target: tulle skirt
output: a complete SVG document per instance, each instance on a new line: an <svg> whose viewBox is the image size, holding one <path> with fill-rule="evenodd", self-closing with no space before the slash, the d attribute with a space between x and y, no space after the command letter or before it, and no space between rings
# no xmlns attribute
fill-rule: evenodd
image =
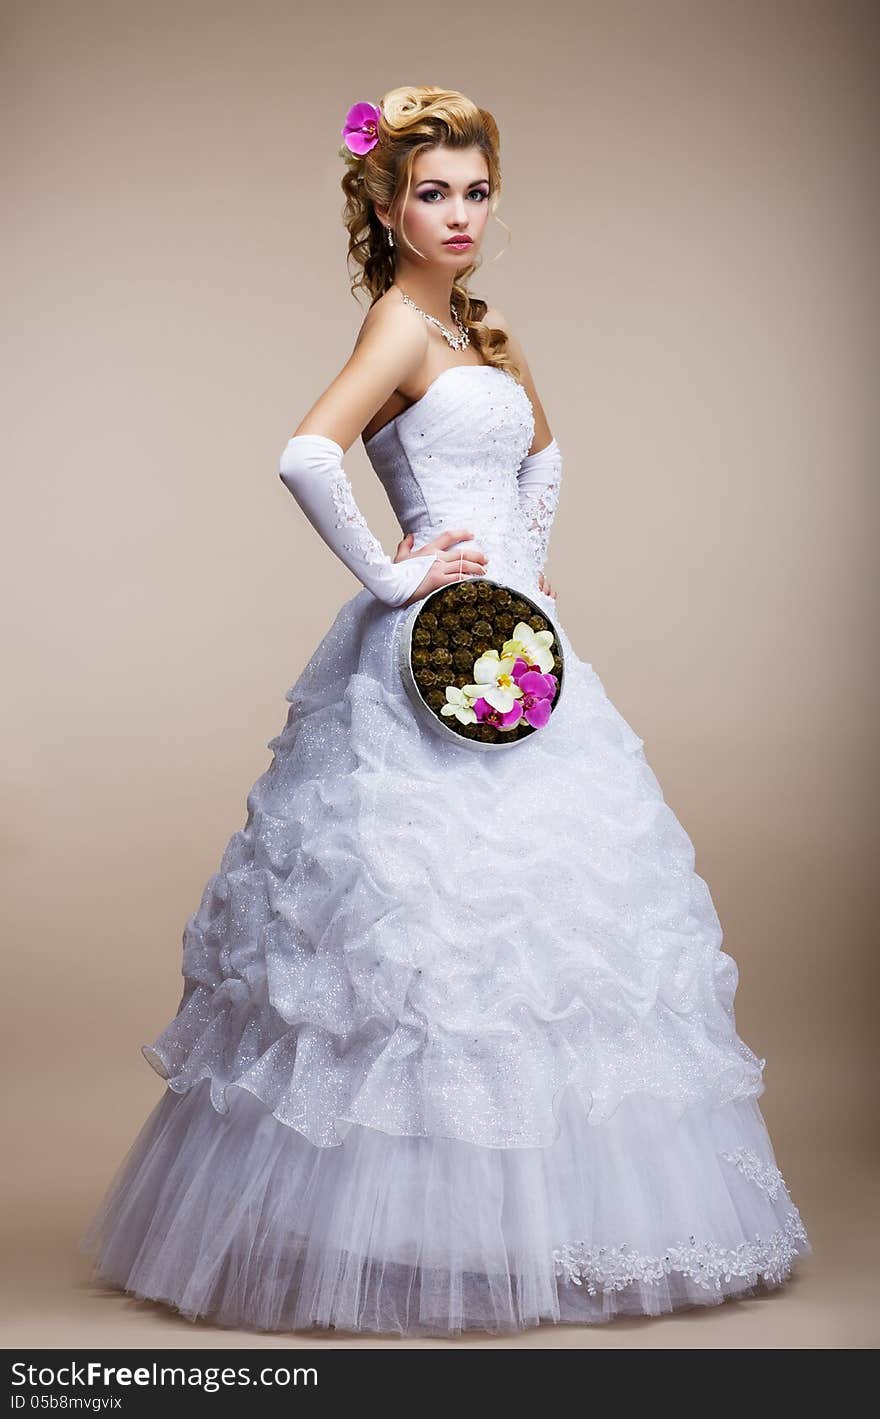
<svg viewBox="0 0 880 1419"><path fill-rule="evenodd" d="M340 1147L320 1148L276 1120L253 1094L235 1088L225 1115L213 1108L205 1081L182 1095L166 1089L120 1169L80 1245L97 1256L95 1275L133 1295L168 1302L184 1315L242 1329L303 1331L313 1326L408 1335L451 1335L471 1328L497 1334L547 1322L603 1322L619 1313L651 1315L773 1290L811 1250L802 1221L774 1160L758 1105L750 1098L716 1109L697 1107L681 1115L648 1095L631 1095L600 1128L591 1127L576 1091L566 1090L559 1100L558 1138L545 1148L490 1148L441 1137L392 1136L355 1125Z"/></svg>
<svg viewBox="0 0 880 1419"><path fill-rule="evenodd" d="M247 824L233 835L184 932L184 990L175 1018L142 1052L169 1087L135 1140L81 1242L104 1281L228 1326L269 1330L322 1326L403 1334L453 1334L470 1327L496 1333L548 1321L601 1322L620 1312L650 1315L777 1287L811 1245L777 1165L758 1103L764 1063L736 1033L733 1004L738 975L687 834L664 798L638 737L612 704L592 666L577 657L562 627L566 691L547 728L491 756L435 736L416 719L396 667L401 618L363 591L345 605L288 695L288 723L272 741L273 763L249 791Z"/></svg>

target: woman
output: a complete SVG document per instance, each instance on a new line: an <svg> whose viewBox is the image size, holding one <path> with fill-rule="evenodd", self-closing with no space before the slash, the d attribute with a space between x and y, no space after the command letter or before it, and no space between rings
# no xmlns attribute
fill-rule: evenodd
<svg viewBox="0 0 880 1419"><path fill-rule="evenodd" d="M290 691L286 727L269 743L274 761L248 794L248 813L184 931L184 991L176 1017L143 1054L170 1086L137 1137L83 1240L102 1279L219 1323L266 1330L323 1327L419 1334L512 1330L547 1321L591 1322L709 1304L779 1286L812 1247L776 1162L758 1102L764 1064L736 1034L733 1005L738 976L687 835L668 806L636 736L560 627L544 566L563 465L521 348L505 319L466 289L501 182L494 119L459 93L430 87L394 89L379 106L355 104L343 128L349 249L372 303L350 358L287 442L279 475L320 535L361 581ZM408 697L397 661L405 608L451 582L488 577L529 596L559 630L566 688L550 721L517 747L482 755L426 728ZM406 534L391 559L369 531L341 462L359 433Z"/></svg>

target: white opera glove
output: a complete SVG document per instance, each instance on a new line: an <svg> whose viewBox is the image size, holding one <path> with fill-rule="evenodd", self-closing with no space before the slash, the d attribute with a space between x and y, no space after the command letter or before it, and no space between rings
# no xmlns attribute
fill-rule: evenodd
<svg viewBox="0 0 880 1419"><path fill-rule="evenodd" d="M554 437L547 446L523 460L517 472L518 502L533 556L536 572L541 574L545 564L550 536L558 503L562 476L562 453L557 441Z"/></svg>
<svg viewBox="0 0 880 1419"><path fill-rule="evenodd" d="M414 593L439 555L414 556L396 563L386 554L370 530L355 501L350 482L342 467L343 450L337 442L323 434L301 434L290 439L281 457L279 475L321 537L351 571L379 600L392 607L402 606Z"/></svg>

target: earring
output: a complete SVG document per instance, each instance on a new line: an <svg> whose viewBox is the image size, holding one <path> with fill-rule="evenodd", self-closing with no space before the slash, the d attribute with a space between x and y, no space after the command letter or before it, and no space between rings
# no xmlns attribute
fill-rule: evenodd
<svg viewBox="0 0 880 1419"><path fill-rule="evenodd" d="M392 248L394 247L394 241L393 232L391 226L386 227L388 246Z"/></svg>

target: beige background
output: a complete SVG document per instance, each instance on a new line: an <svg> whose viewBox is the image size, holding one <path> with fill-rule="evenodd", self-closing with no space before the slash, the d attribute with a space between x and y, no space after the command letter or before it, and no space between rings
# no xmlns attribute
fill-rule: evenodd
<svg viewBox="0 0 880 1419"><path fill-rule="evenodd" d="M346 285L338 132L349 104L408 81L458 86L494 112L502 130L503 216L513 239L492 222L474 289L506 312L524 345L566 466L549 567L564 625L644 744L667 798L690 833L740 971L737 1028L767 1063L762 1109L816 1251L782 1299L597 1328L546 1328L492 1344L542 1348L834 1346L876 1343L876 1231L867 1201L876 1155L873 1098L877 948L866 883L875 858L877 403L876 161L877 7L869 3L519 3L485 0L478 7L180 3L26 1L5 6L3 74L5 153L4 823L6 1138L4 1345L227 1345L230 1336L90 1286L74 1240L163 1086L139 1053L173 1015L180 993L180 934L271 756L265 746L286 718L285 692L357 583L316 537L276 475L279 453L301 416L348 356L362 314ZM359 444L346 466L370 522L392 550L397 526ZM289 1347L290 1337L241 1337L242 1344Z"/></svg>

